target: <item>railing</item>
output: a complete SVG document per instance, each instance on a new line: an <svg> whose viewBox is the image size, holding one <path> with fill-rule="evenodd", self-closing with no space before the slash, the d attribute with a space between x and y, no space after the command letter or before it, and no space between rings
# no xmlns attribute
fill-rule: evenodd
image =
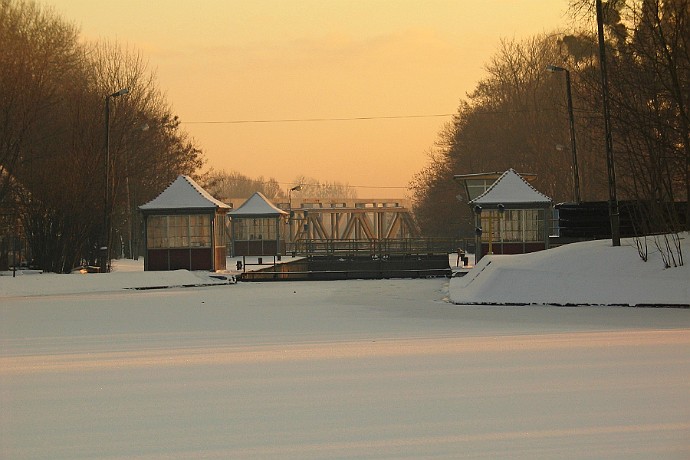
<svg viewBox="0 0 690 460"><path fill-rule="evenodd" d="M241 274L241 281L317 281L326 280L331 281L338 280L361 279L381 279L404 278L424 278L447 277L451 277L451 272L450 268L424 268L422 269L369 270L357 269L359 270L333 270L311 271L291 271L261 270L245 272Z"/></svg>
<svg viewBox="0 0 690 460"><path fill-rule="evenodd" d="M459 249L468 252L473 252L474 244L474 239L417 238L409 238L405 239L359 240L301 240L286 244L286 254L310 256L308 255L375 255L380 256L389 255L454 253Z"/></svg>

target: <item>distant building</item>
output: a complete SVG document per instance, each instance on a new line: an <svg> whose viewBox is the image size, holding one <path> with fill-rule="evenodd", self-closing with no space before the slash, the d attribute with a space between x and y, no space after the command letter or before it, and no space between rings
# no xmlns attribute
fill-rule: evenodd
<svg viewBox="0 0 690 460"><path fill-rule="evenodd" d="M238 208L229 212L231 231L231 251L233 256L252 255L282 255L285 250L285 243L282 233L285 221L289 214L275 206L261 192L256 192Z"/></svg>
<svg viewBox="0 0 690 460"><path fill-rule="evenodd" d="M226 215L231 207L214 198L193 180L189 176L181 175L155 199L139 207L144 217L145 231L145 249L144 270L174 270L178 269L219 271L226 269L226 232L225 227Z"/></svg>

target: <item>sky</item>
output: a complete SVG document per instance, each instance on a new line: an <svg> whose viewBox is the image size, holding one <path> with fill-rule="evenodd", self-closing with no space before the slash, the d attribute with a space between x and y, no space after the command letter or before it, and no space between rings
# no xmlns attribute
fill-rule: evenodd
<svg viewBox="0 0 690 460"><path fill-rule="evenodd" d="M462 98L476 86L501 39L522 39L569 28L566 0L198 0L38 0L79 27L85 40L111 40L141 52L157 76L159 86L186 130L205 153L207 169L234 171L252 177L274 178L287 190L300 175L356 187L359 198L405 198L410 180L429 162L428 154Z"/></svg>

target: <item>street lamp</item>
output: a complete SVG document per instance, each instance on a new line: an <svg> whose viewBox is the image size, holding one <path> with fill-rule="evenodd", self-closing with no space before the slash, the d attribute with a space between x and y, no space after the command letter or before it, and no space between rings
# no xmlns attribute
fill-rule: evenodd
<svg viewBox="0 0 690 460"><path fill-rule="evenodd" d="M294 191L301 191L302 189L302 184L299 184L289 189L289 209L291 209L291 193Z"/></svg>
<svg viewBox="0 0 690 460"><path fill-rule="evenodd" d="M567 102L569 118L570 133L573 170L574 191L576 204L581 202L579 171L577 157L576 143L574 123L573 104L572 105L571 85L570 74L569 70L564 68L553 65L547 65L546 70L550 72L564 72L566 77Z"/></svg>
<svg viewBox="0 0 690 460"><path fill-rule="evenodd" d="M289 226L290 238L290 242L294 242L293 227L293 222L294 214L292 210L292 206L291 195L293 191L302 191L302 184L299 184L289 189L288 196L289 194Z"/></svg>
<svg viewBox="0 0 690 460"><path fill-rule="evenodd" d="M110 224L110 168L110 100L129 93L129 88L123 88L105 97L105 154L104 177L104 208L103 225L102 246L100 247L101 253L100 270L103 274L108 271L109 259L110 255L109 253L111 233Z"/></svg>

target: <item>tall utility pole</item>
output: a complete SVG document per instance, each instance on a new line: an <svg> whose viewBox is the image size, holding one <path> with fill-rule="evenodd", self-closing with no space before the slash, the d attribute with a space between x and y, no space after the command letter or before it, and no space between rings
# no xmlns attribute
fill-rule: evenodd
<svg viewBox="0 0 690 460"><path fill-rule="evenodd" d="M620 220L616 190L616 183L613 153L613 147L610 123L608 83L606 65L602 0L596 0L596 11L598 31L599 52L602 89L602 100L604 112L604 123L606 142L606 153L609 196L609 212L612 240L612 246L620 246Z"/></svg>

